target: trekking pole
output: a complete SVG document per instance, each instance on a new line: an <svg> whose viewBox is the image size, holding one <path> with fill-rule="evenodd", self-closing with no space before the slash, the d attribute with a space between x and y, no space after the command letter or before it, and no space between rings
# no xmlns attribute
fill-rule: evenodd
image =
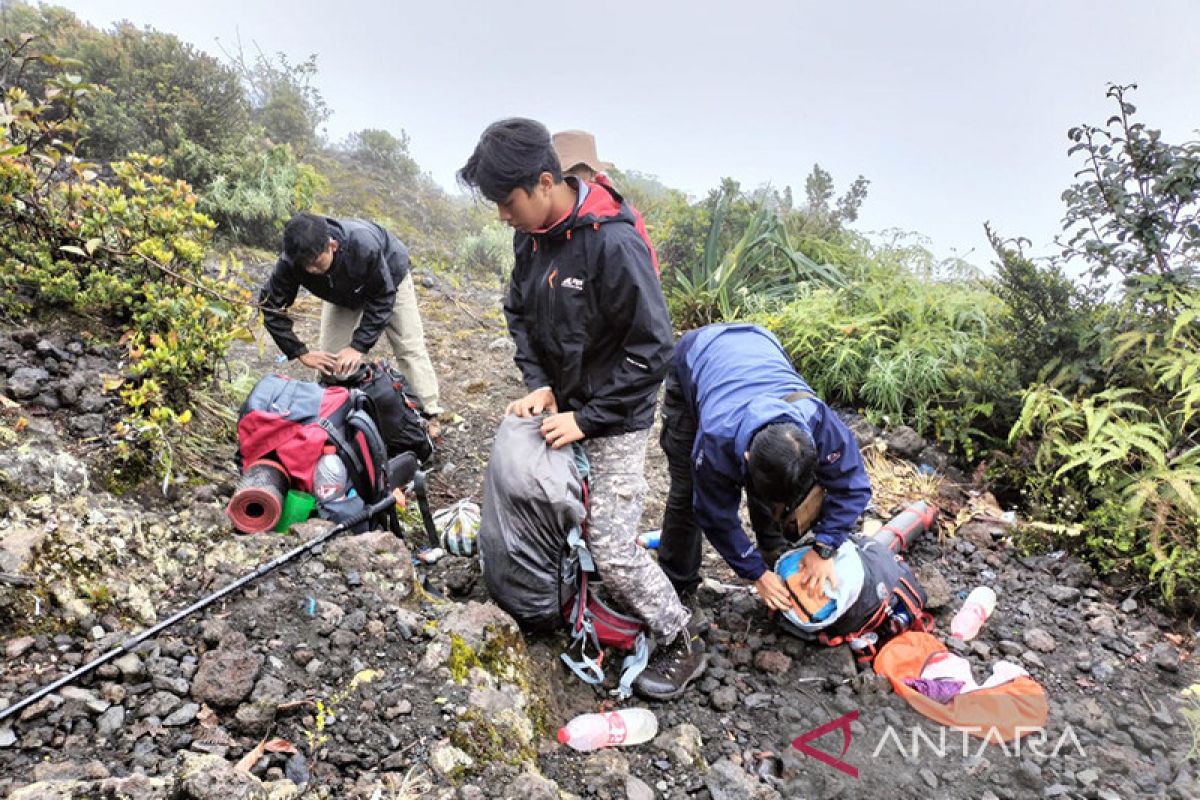
<svg viewBox="0 0 1200 800"><path fill-rule="evenodd" d="M395 499L389 492L382 500L360 511L341 523L286 553L260 566L254 571L178 612L162 622L128 639L113 649L10 706L0 710L0 722L15 715L32 704L125 653L132 652L138 645L189 616L242 587L267 574L300 555L312 550L336 536L389 509L395 504Z"/></svg>
<svg viewBox="0 0 1200 800"><path fill-rule="evenodd" d="M413 481L414 492L417 498L423 526L427 541L427 546L431 548L440 546L440 540L428 500L426 472L418 470L415 475Z"/></svg>

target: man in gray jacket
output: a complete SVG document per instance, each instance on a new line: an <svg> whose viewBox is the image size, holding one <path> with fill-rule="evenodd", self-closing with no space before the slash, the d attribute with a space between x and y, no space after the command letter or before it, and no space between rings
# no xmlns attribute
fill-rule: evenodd
<svg viewBox="0 0 1200 800"><path fill-rule="evenodd" d="M386 335L394 353L398 369L405 375L429 416L440 414L438 382L425 346L423 327L417 306L407 249L394 235L372 222L359 219L334 219L303 212L293 217L284 228L283 251L259 296L265 326L284 355L314 369L338 375L352 374L382 335ZM282 312L293 304L301 285L323 300L319 351L311 351L295 334L291 317Z"/></svg>

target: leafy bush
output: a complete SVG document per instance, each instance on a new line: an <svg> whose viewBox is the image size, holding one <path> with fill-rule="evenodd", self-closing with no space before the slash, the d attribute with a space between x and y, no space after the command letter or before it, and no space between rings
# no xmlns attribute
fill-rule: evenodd
<svg viewBox="0 0 1200 800"><path fill-rule="evenodd" d="M187 181L199 197L201 210L213 217L224 235L245 245L275 246L280 226L294 210L310 207L320 186L315 170L299 163L289 142L308 148L317 141L316 127L327 114L319 94L309 85L316 68L312 59L296 65L262 56L248 64L243 58L226 64L165 33L124 23L102 31L79 21L70 11L46 6L37 8L18 2L9 4L0 22L9 36L32 35L54 64L41 60L25 65L15 83L29 93L40 94L44 81L65 64L95 88L81 101L78 119L84 126L76 155L101 163L120 159L132 151L163 158L156 168L169 177Z"/></svg>
<svg viewBox="0 0 1200 800"><path fill-rule="evenodd" d="M292 63L284 53L276 53L273 59L257 49L253 57L247 58L239 39L235 52L226 52L232 69L241 77L252 118L273 142L288 144L305 151L315 148L321 140L320 127L331 114L320 91L313 85L318 72L316 55L311 55L302 62Z"/></svg>
<svg viewBox="0 0 1200 800"><path fill-rule="evenodd" d="M109 378L105 390L119 392L127 411L118 429L120 457L132 468L152 453L163 473L172 469L171 444L190 422L192 399L223 357L233 336L244 334L249 308L238 303L232 283L206 276L200 266L214 221L198 211L196 197L185 183L161 175L162 158L135 154L109 165L105 176L96 165L75 157L75 142L80 132L79 109L97 88L73 75L60 73L50 79L45 99L37 100L15 85L6 90L0 126L0 306L7 314L24 315L65 308L97 322L92 335L121 342L129 359L126 374ZM4 60L3 75L19 73L25 63L46 60L30 54L27 40Z"/></svg>
<svg viewBox="0 0 1200 800"><path fill-rule="evenodd" d="M1096 282L1118 277L1117 295L1101 315L1093 352L1104 380L1065 386L1034 385L1024 394L1022 414L1009 435L1015 447L1033 453L1032 470L1026 474L1027 491L1044 494L1047 486L1067 487L1081 499L1074 521L1088 550L1105 569L1130 568L1156 579L1166 598L1200 598L1200 427L1197 423L1200 383L1200 142L1172 145L1163 141L1159 132L1134 121L1135 109L1127 97L1132 87L1112 86L1108 92L1119 108L1103 128L1084 125L1070 130L1071 152L1082 155L1081 181L1063 194L1066 202L1064 257L1082 262Z"/></svg>
<svg viewBox="0 0 1200 800"><path fill-rule="evenodd" d="M71 12L51 6L36 7L20 2L9 2L0 20L4 37L16 41L22 36L35 37L44 52L73 61L72 67L82 79L98 87L83 100L80 118L85 122L86 136L79 144L79 156L98 161L116 160L133 151L166 156L185 141L213 152L222 152L241 140L250 123L248 109L237 72L173 35L123 22L104 32L78 20ZM39 94L55 67L40 63L29 66L17 84L31 94Z"/></svg>
<svg viewBox="0 0 1200 800"><path fill-rule="evenodd" d="M1071 391L1094 384L1101 376L1102 368L1098 359L1100 343L1096 329L1103 329L1106 310L1094 292L1089 292L1075 285L1057 264L1039 264L1024 255L1020 242L1004 242L989 227L988 236L999 259L996 263L996 277L986 285L1006 305L1006 312L998 321L1005 334L998 345L1001 358L1017 365L1019 384L1047 383Z"/></svg>
<svg viewBox="0 0 1200 800"><path fill-rule="evenodd" d="M514 265L513 242L513 231L505 224L492 220L477 233L466 236L461 242L457 257L457 263L464 271L496 276L502 286L507 282Z"/></svg>
<svg viewBox="0 0 1200 800"><path fill-rule="evenodd" d="M214 175L200 199L200 208L217 222L221 230L240 243L269 248L277 246L280 232L284 224L296 210L313 207L317 193L325 188L325 180L313 167L299 162L289 145L275 145L257 149L248 147L243 155L227 156L213 167Z"/></svg>

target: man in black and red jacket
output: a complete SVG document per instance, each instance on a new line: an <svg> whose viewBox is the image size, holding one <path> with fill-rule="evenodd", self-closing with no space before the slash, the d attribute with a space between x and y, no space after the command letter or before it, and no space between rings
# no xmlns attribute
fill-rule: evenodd
<svg viewBox="0 0 1200 800"><path fill-rule="evenodd" d="M644 461L658 393L672 352L673 328L647 243L639 233L628 205L612 187L563 176L547 128L533 120L514 118L489 125L459 176L461 182L496 203L500 219L514 228L515 265L504 309L528 394L508 405L506 412L525 417L547 414L540 429L549 447L560 448L581 441L590 462L590 504L588 546L611 593L650 628L658 644L651 661L633 687L645 696L659 700L676 697L706 668L706 656L686 628L691 616L654 560L635 541L645 493Z"/></svg>

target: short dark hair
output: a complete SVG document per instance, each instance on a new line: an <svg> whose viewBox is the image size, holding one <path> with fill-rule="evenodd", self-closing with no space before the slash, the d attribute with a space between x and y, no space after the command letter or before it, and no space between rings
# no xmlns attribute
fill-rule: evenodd
<svg viewBox="0 0 1200 800"><path fill-rule="evenodd" d="M325 217L309 213L298 213L291 218L284 228L283 249L285 256L295 265L302 268L308 265L324 251L330 240L329 226Z"/></svg>
<svg viewBox="0 0 1200 800"><path fill-rule="evenodd" d="M764 501L789 504L801 501L815 483L816 450L811 436L793 423L771 423L759 429L750 441L748 466L749 485L753 494Z"/></svg>
<svg viewBox="0 0 1200 800"><path fill-rule="evenodd" d="M538 121L525 118L508 118L493 123L486 128L469 160L457 173L458 181L467 188L476 189L487 199L497 203L503 201L516 188L522 188L529 194L543 172L550 172L556 184L562 181L562 171L548 129Z"/></svg>

